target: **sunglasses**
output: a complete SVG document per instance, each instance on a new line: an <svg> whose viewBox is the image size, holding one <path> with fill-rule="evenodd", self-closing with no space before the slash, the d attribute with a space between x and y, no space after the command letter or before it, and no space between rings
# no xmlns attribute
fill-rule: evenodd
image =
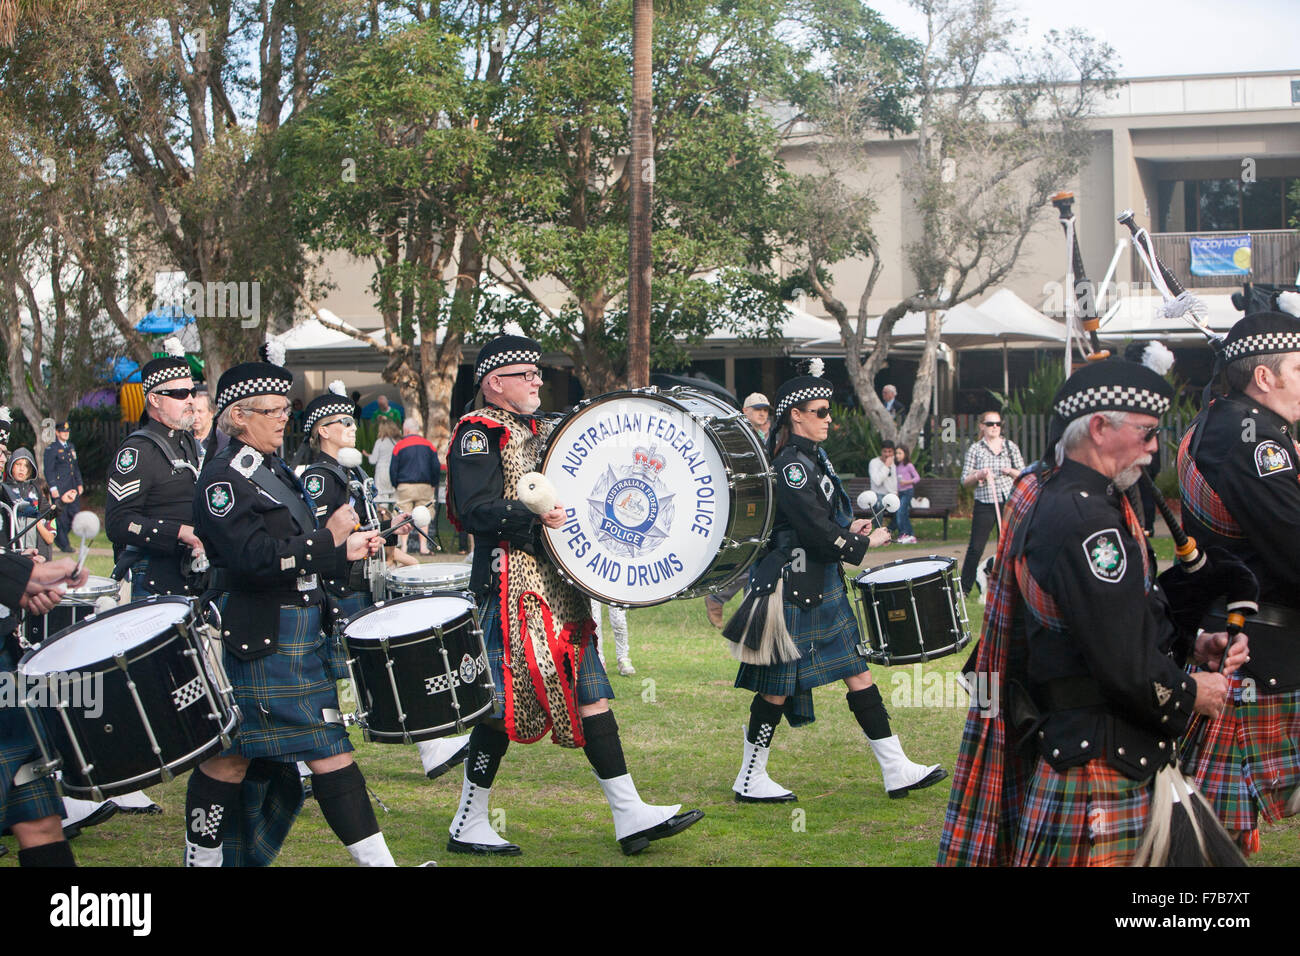
<svg viewBox="0 0 1300 956"><path fill-rule="evenodd" d="M1003 423L1000 421L984 421L980 423L986 427L1000 427Z"/></svg>
<svg viewBox="0 0 1300 956"><path fill-rule="evenodd" d="M1137 428L1141 434L1143 444L1148 443L1159 435L1160 425L1150 426L1142 426L1125 420L1122 424Z"/></svg>
<svg viewBox="0 0 1300 956"><path fill-rule="evenodd" d="M174 389L155 389L152 393L180 400L185 400L197 395L198 388L176 388Z"/></svg>
<svg viewBox="0 0 1300 956"><path fill-rule="evenodd" d="M322 424L321 427L328 427L333 425L340 424L345 428L349 428L356 427L356 421L350 416L343 417L337 418Z"/></svg>
<svg viewBox="0 0 1300 956"><path fill-rule="evenodd" d="M799 410L806 414L811 414L820 419L826 419L831 413L831 409L829 406L825 406L812 410Z"/></svg>

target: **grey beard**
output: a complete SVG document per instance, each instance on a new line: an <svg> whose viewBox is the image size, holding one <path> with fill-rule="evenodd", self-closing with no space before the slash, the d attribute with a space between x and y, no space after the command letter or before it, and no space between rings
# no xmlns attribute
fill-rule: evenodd
<svg viewBox="0 0 1300 956"><path fill-rule="evenodd" d="M1126 490L1138 481L1141 473L1141 466L1135 465L1126 469L1119 473L1114 480L1116 487L1122 491Z"/></svg>

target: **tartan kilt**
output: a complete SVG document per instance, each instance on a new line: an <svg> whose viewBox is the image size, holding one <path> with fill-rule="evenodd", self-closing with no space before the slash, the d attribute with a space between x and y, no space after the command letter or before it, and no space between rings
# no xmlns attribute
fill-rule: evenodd
<svg viewBox="0 0 1300 956"><path fill-rule="evenodd" d="M869 670L866 659L858 650L862 640L857 619L852 610L839 564L827 565L823 588L823 602L816 607L808 609L787 600L783 607L786 626L800 654L797 660L770 665L740 664L734 686L764 694L791 698L786 705L786 718L793 727L815 720L810 690Z"/></svg>
<svg viewBox="0 0 1300 956"><path fill-rule="evenodd" d="M19 767L40 756L26 716L20 706L10 707L0 707L0 832L17 823L39 820L52 815L62 817L64 810L53 775L44 776L18 787L11 785ZM9 652L0 647L0 671L10 675L14 674L16 664Z"/></svg>
<svg viewBox="0 0 1300 956"><path fill-rule="evenodd" d="M492 717L504 718L505 710L504 653L504 639L500 621L496 594L490 590L488 599L480 609L480 620L483 631L486 650L495 690L495 706ZM615 699L615 694L597 650L595 637L588 642L581 659L574 695L579 705L592 704L601 699Z"/></svg>
<svg viewBox="0 0 1300 956"><path fill-rule="evenodd" d="M281 606L277 652L251 661L242 661L227 653L223 660L242 718L233 746L226 754L283 761L313 760L353 751L343 724L326 724L322 715L323 708L339 709L336 681L347 677L345 655L333 636L321 632L321 604L304 607ZM223 594L219 611L233 595Z"/></svg>
<svg viewBox="0 0 1300 956"><path fill-rule="evenodd" d="M1130 863L1140 843L1148 821L1152 780L1134 781L1096 759L1060 774L1040 757L1030 783L1017 837L1013 866L1125 866Z"/></svg>
<svg viewBox="0 0 1300 956"><path fill-rule="evenodd" d="M1191 775L1228 831L1256 831L1260 812L1269 823L1276 823L1289 814L1286 809L1287 800L1300 784L1300 690L1271 695L1259 694L1254 701L1242 701L1242 682L1234 676L1231 706L1210 724Z"/></svg>

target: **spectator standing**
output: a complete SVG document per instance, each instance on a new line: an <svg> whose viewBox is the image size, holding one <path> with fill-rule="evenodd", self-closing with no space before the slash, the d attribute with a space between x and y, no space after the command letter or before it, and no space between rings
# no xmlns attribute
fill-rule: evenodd
<svg viewBox="0 0 1300 956"><path fill-rule="evenodd" d="M402 436L401 428L398 422L388 417L381 417L378 422L378 431L376 440L371 451L367 456L369 462L374 468L376 494L375 498L376 502L390 504L395 502L395 488L391 478L391 461L394 448Z"/></svg>
<svg viewBox="0 0 1300 956"><path fill-rule="evenodd" d="M404 417L402 410L390 404L388 397L381 393L377 399L377 409L374 417L378 420L389 419L399 426L402 424Z"/></svg>
<svg viewBox="0 0 1300 956"><path fill-rule="evenodd" d="M961 479L963 486L975 488L970 542L963 562L961 581L963 595L967 594L975 583L979 562L990 533L997 524L997 505L1008 500L1014 480L1025 467L1023 455L1017 445L1002 435L1003 420L1000 411L987 411L980 416L981 437L967 450Z"/></svg>
<svg viewBox="0 0 1300 956"><path fill-rule="evenodd" d="M407 420L403 426L404 437L394 447L390 463L390 479L395 488L396 499L399 511L410 514L417 505L424 505L434 510L433 537L437 541L437 490L440 478L440 463L436 448L419 433L419 427L414 420ZM430 554L428 541L420 535L420 554ZM408 533L398 535L398 547L405 549Z"/></svg>
<svg viewBox="0 0 1300 956"><path fill-rule="evenodd" d="M193 435L199 451L199 470L201 471L205 462L215 454L226 443L220 442L221 438L229 439L224 434L213 428L214 411L210 395L204 386L198 385L193 397L194 417Z"/></svg>
<svg viewBox="0 0 1300 956"><path fill-rule="evenodd" d="M897 398L897 388L891 384L887 384L881 388L881 398L885 408L895 422L900 422L906 415L908 407Z"/></svg>
<svg viewBox="0 0 1300 956"><path fill-rule="evenodd" d="M73 552L68 536L74 517L81 511L80 498L84 491L84 485L77 459L76 448L70 440L70 425L66 419L56 424L56 441L47 447L44 454L44 473L52 501L59 501L60 510L56 523L55 545L61 552L69 553Z"/></svg>
<svg viewBox="0 0 1300 956"><path fill-rule="evenodd" d="M920 477L915 467L910 461L910 456L906 448L900 445L895 448L895 465L900 505L895 517L899 534L898 542L902 544L912 544L917 542L910 520L910 508L913 498L916 484Z"/></svg>
<svg viewBox="0 0 1300 956"><path fill-rule="evenodd" d="M770 425L771 404L764 394L755 392L748 395L744 401L742 411L744 416L765 445ZM719 629L724 625L723 614L726 603L743 588L747 580L747 575L741 575L735 582L705 598L706 613L711 623ZM599 615L593 615L598 622ZM623 673L621 664L619 673Z"/></svg>
<svg viewBox="0 0 1300 956"><path fill-rule="evenodd" d="M44 512L48 506L49 500L42 483L37 477L34 457L26 447L18 447L4 469L4 482L6 490L15 506L21 527ZM53 532L46 521L40 521L28 530L21 541L15 545L15 549L35 548L43 560L51 559L50 546L53 540Z"/></svg>

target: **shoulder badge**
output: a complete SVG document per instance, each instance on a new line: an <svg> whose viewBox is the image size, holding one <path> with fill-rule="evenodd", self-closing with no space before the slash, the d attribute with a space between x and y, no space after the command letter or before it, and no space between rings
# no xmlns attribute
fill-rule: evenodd
<svg viewBox="0 0 1300 956"><path fill-rule="evenodd" d="M460 440L460 451L463 456L478 454L488 454L488 441L486 432L477 428L471 428L462 433Z"/></svg>
<svg viewBox="0 0 1300 956"><path fill-rule="evenodd" d="M799 489L805 486L807 482L807 474L802 464L798 462L792 462L784 467L782 474L785 482L791 489Z"/></svg>
<svg viewBox="0 0 1300 956"><path fill-rule="evenodd" d="M306 490L313 498L318 498L323 494L324 488L324 483L323 478L319 473L308 474L304 482Z"/></svg>
<svg viewBox="0 0 1300 956"><path fill-rule="evenodd" d="M1123 578L1126 568L1127 559L1118 530L1113 527L1090 535L1082 544L1090 571L1098 579L1106 583L1115 583Z"/></svg>
<svg viewBox="0 0 1300 956"><path fill-rule="evenodd" d="M231 484L223 481L212 484L207 489L205 495L209 512L219 519L229 513L233 506L233 490Z"/></svg>
<svg viewBox="0 0 1300 956"><path fill-rule="evenodd" d="M264 459L262 454L254 449L245 447L232 459L231 467L245 478L251 478L252 474L260 467Z"/></svg>
<svg viewBox="0 0 1300 956"><path fill-rule="evenodd" d="M128 447L121 449L116 460L116 466L118 471L123 474L129 473L136 466L138 459L138 452L133 448Z"/></svg>
<svg viewBox="0 0 1300 956"><path fill-rule="evenodd" d="M1291 459L1286 449L1276 441L1266 440L1259 443L1254 449L1254 459L1258 475L1264 477L1281 472L1291 470L1292 466Z"/></svg>

